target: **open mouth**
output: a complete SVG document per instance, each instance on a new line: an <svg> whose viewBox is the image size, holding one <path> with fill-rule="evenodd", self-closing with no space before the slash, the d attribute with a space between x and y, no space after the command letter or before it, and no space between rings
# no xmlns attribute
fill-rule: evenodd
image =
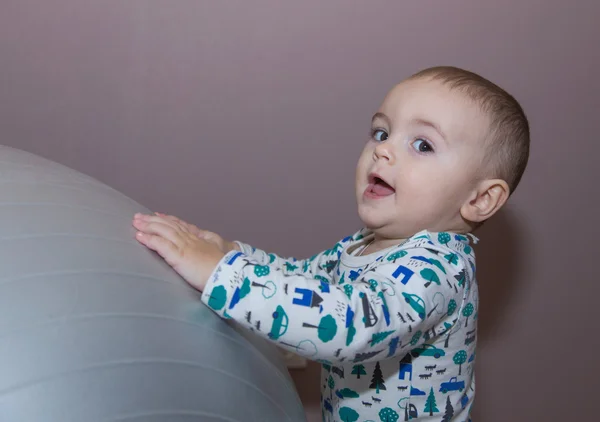
<svg viewBox="0 0 600 422"><path fill-rule="evenodd" d="M395 193L395 189L392 187L385 181L380 177L376 175L369 175L369 183L365 192L367 195L374 197L383 197L391 195Z"/></svg>

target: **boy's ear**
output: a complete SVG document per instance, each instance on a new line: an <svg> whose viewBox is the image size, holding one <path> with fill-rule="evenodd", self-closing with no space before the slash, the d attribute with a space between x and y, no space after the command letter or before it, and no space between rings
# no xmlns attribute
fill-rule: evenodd
<svg viewBox="0 0 600 422"><path fill-rule="evenodd" d="M510 194L510 189L508 185L504 180L499 179L483 180L477 187L469 199L461 208L461 216L466 220L475 223L483 222L493 216L506 202Z"/></svg>

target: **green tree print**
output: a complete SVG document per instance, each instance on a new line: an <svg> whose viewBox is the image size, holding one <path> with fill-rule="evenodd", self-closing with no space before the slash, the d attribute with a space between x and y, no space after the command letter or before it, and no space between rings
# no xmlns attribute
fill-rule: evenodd
<svg viewBox="0 0 600 422"><path fill-rule="evenodd" d="M416 332L415 332L410 342L411 345L414 346L417 344L421 337L422 333L420 330Z"/></svg>
<svg viewBox="0 0 600 422"><path fill-rule="evenodd" d="M305 260L303 264L303 272L307 272L309 270L311 261L309 260Z"/></svg>
<svg viewBox="0 0 600 422"><path fill-rule="evenodd" d="M397 262L395 261L407 255L408 253L407 251L403 250L402 250L392 254L387 257L387 261L392 261L392 263L393 263Z"/></svg>
<svg viewBox="0 0 600 422"><path fill-rule="evenodd" d="M345 422L355 422L359 419L359 415L354 409L347 407L343 407L339 409L339 415L342 421Z"/></svg>
<svg viewBox="0 0 600 422"><path fill-rule="evenodd" d="M269 266L265 265L266 266L260 265L256 265L254 269L254 272L257 277L263 277L269 274L270 273L270 269Z"/></svg>
<svg viewBox="0 0 600 422"><path fill-rule="evenodd" d="M368 281L370 288L372 291L376 291L376 289L378 285L377 281L373 279L368 280Z"/></svg>
<svg viewBox="0 0 600 422"><path fill-rule="evenodd" d="M441 262L435 259L431 258L429 258L429 261L438 268L445 274L446 274L446 271L444 267L441 263Z"/></svg>
<svg viewBox="0 0 600 422"><path fill-rule="evenodd" d="M424 412L429 412L429 416L433 416L434 411L436 413L440 412L439 411L436 403L435 396L433 390L431 387L429 395L425 404Z"/></svg>
<svg viewBox="0 0 600 422"><path fill-rule="evenodd" d="M244 297L250 293L250 284L251 284L250 280L246 277L244 280L240 289L240 299L244 298Z"/></svg>
<svg viewBox="0 0 600 422"><path fill-rule="evenodd" d="M462 369L462 364L466 363L467 358L467 354L465 350L460 350L454 355L453 360L456 365L459 365L459 375L461 375Z"/></svg>
<svg viewBox="0 0 600 422"><path fill-rule="evenodd" d="M353 286L350 284L345 284L344 287L344 291L348 298L351 299L351 297L353 290Z"/></svg>
<svg viewBox="0 0 600 422"><path fill-rule="evenodd" d="M458 283L459 287L463 287L465 285L466 279L466 272L463 268L458 274L454 276Z"/></svg>
<svg viewBox="0 0 600 422"><path fill-rule="evenodd" d="M381 342L386 338L393 333L394 333L393 329L392 331L382 332L376 333L372 335L372 338L369 343L371 347Z"/></svg>
<svg viewBox="0 0 600 422"><path fill-rule="evenodd" d="M285 266L287 271L292 272L298 269L299 268L295 265L288 262L285 262Z"/></svg>
<svg viewBox="0 0 600 422"><path fill-rule="evenodd" d="M442 232L440 233L438 233L438 241L444 245L446 245L451 241L451 237L448 233Z"/></svg>
<svg viewBox="0 0 600 422"><path fill-rule="evenodd" d="M399 418L399 416L397 412L391 408L390 407L386 407L382 409L381 409L378 414L381 421L382 422L397 422Z"/></svg>
<svg viewBox="0 0 600 422"><path fill-rule="evenodd" d="M332 376L330 375L328 379L328 385L331 390L333 390L335 386L335 382Z"/></svg>
<svg viewBox="0 0 600 422"><path fill-rule="evenodd" d="M448 308L447 315L450 316L456 311L457 305L456 301L453 299L451 299L448 303Z"/></svg>
<svg viewBox="0 0 600 422"><path fill-rule="evenodd" d="M386 387L384 383L384 379L380 366L379 362L377 362L372 376L371 383L368 388L375 389L376 389L376 393L379 394L380 390L386 390Z"/></svg>
<svg viewBox="0 0 600 422"><path fill-rule="evenodd" d="M448 263L455 265L458 264L458 256L454 253L450 253L444 256Z"/></svg>
<svg viewBox="0 0 600 422"><path fill-rule="evenodd" d="M354 365L351 374L353 375L357 375L357 379L360 379L361 375L366 375L365 367L361 364L356 364L358 365Z"/></svg>
<svg viewBox="0 0 600 422"><path fill-rule="evenodd" d="M474 307L472 303L468 303L463 310L462 314L463 314L464 317L466 317L465 327L469 326L468 325L468 321L469 317L473 314L474 310Z"/></svg>
<svg viewBox="0 0 600 422"><path fill-rule="evenodd" d="M345 388L339 391L339 393L345 398L358 398L359 396L359 394L355 391L348 388Z"/></svg>
<svg viewBox="0 0 600 422"><path fill-rule="evenodd" d="M348 346L352 343L354 336L356 333L356 329L353 324L352 322L348 328L346 342L346 346Z"/></svg>
<svg viewBox="0 0 600 422"><path fill-rule="evenodd" d="M436 285L440 285L440 281L435 271L429 268L426 268L420 271L420 273L421 277L426 280L425 287L429 287L429 286L432 282L438 284Z"/></svg>
<svg viewBox="0 0 600 422"><path fill-rule="evenodd" d="M454 415L454 410L451 404L450 400L450 396L447 396L445 411L441 422L451 422Z"/></svg>
<svg viewBox="0 0 600 422"><path fill-rule="evenodd" d="M227 299L227 294L225 287L221 285L214 287L210 295L208 302L208 306L216 310L221 310L225 306Z"/></svg>
<svg viewBox="0 0 600 422"><path fill-rule="evenodd" d="M302 327L316 328L318 331L318 338L325 343L333 339L337 332L337 325L335 319L331 315L327 315L320 319L320 322L318 326L307 323L303 323Z"/></svg>

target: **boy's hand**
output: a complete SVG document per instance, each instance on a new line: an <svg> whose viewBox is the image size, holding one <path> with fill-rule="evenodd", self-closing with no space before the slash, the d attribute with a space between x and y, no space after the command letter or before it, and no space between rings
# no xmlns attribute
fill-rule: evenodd
<svg viewBox="0 0 600 422"><path fill-rule="evenodd" d="M201 238L206 240L211 243L216 244L224 254L225 254L233 250L237 250L240 251L239 247L233 242L227 241L217 234L206 230L201 230L196 226L192 224L186 222L174 216L156 212L156 215L170 220L174 222L182 225L186 228L192 233Z"/></svg>
<svg viewBox="0 0 600 422"><path fill-rule="evenodd" d="M202 292L209 277L226 252L222 250L228 246L220 237L203 236L203 232L194 226L175 218L162 215L152 215L135 214L132 225L137 229L136 238L140 243L157 252L177 272L189 283Z"/></svg>

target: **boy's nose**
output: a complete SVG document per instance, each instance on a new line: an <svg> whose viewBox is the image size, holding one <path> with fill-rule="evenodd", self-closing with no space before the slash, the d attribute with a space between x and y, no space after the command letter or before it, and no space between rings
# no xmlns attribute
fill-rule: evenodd
<svg viewBox="0 0 600 422"><path fill-rule="evenodd" d="M388 161L392 164L395 160L394 154L392 150L392 146L387 142L380 142L374 150L374 161L381 160L379 159L384 159Z"/></svg>

